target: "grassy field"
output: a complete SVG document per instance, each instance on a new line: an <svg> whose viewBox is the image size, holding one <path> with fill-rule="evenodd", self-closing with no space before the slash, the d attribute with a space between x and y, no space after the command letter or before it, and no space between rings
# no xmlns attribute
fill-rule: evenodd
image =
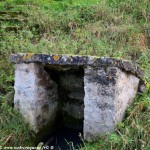
<svg viewBox="0 0 150 150"><path fill-rule="evenodd" d="M26 125L20 115L12 107L14 76L14 65L9 63L9 55L18 52L28 52L52 54L52 53L65 54L93 55L98 56L115 57L125 59L134 62L144 69L145 73L144 79L147 84L147 89L145 93L136 97L135 102L126 112L126 117L122 123L118 124L116 131L109 135L105 135L99 138L97 142L93 143L86 143L84 149L91 150L122 150L150 150L150 94L149 90L150 82L150 0L69 0L4 0L0 2L0 145L10 146L25 145L33 145L34 143L32 135L28 130L28 125Z"/></svg>

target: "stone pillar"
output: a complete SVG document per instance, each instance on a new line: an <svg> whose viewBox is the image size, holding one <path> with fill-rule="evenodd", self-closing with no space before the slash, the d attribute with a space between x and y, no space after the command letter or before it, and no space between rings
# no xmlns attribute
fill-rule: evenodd
<svg viewBox="0 0 150 150"><path fill-rule="evenodd" d="M85 69L84 84L84 88L85 92L84 103L85 108L84 109L84 139L88 141L91 141L97 138L100 134L109 132L113 130L118 122L122 120L123 116L124 116L125 110L131 101L132 101L136 94L138 87L139 82L139 78L138 78L133 75L126 73L115 67L103 67L98 68L94 67L89 67L89 66Z"/></svg>
<svg viewBox="0 0 150 150"><path fill-rule="evenodd" d="M15 87L14 85L15 90L15 94L14 101L15 107L19 109L25 119L30 125L32 130L36 131L37 132L49 123L49 126L53 126L54 120L55 122L56 113L58 109L58 101L57 86L55 82L51 80L51 79L47 73L44 69L44 68L41 64L31 63L27 64L21 63L23 64L16 64L15 77Z"/></svg>

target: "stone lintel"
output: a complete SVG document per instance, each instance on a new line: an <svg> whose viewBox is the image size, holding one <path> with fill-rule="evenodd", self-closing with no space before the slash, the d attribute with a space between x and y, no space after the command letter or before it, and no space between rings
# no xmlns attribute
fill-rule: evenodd
<svg viewBox="0 0 150 150"><path fill-rule="evenodd" d="M36 62L41 63L45 65L49 65L66 66L66 65L71 66L85 66L102 67L117 67L126 72L128 72L140 78L143 78L144 74L143 70L142 70L137 66L133 63L129 62L128 61L114 58L98 57L92 56L69 55L51 54L43 54L25 53L20 53L16 54L12 54L10 57L10 61L14 63L32 63Z"/></svg>

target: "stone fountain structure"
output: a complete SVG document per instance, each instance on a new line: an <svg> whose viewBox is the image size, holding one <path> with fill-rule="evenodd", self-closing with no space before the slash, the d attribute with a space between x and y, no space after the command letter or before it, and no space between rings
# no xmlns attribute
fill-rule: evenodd
<svg viewBox="0 0 150 150"><path fill-rule="evenodd" d="M37 133L43 133L43 135L48 132L51 133L62 126L68 127L70 128L83 130L83 135L85 140L90 141L94 140L103 133L108 133L115 129L116 125L123 119L126 109L135 97L140 88L143 75L143 71L133 63L123 60L112 58L104 58L89 56L84 56L54 55L26 53L19 53L17 54L13 54L10 58L11 62L15 63L15 83L14 87L15 91L14 101L15 107L19 109L25 119L30 125L31 129Z"/></svg>

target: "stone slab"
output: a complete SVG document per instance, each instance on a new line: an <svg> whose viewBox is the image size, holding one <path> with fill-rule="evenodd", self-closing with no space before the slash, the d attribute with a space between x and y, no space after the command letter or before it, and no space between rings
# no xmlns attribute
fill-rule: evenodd
<svg viewBox="0 0 150 150"><path fill-rule="evenodd" d="M91 56L85 56L67 55L49 54L51 55L46 54L42 54L26 53L19 53L17 54L12 54L10 57L10 61L16 63L31 63L36 62L44 64L62 65L83 66L87 66L87 65L91 66L102 67L117 67L124 71L129 72L140 78L142 78L144 74L143 70L142 70L137 66L133 63L127 61L114 58L99 57Z"/></svg>

